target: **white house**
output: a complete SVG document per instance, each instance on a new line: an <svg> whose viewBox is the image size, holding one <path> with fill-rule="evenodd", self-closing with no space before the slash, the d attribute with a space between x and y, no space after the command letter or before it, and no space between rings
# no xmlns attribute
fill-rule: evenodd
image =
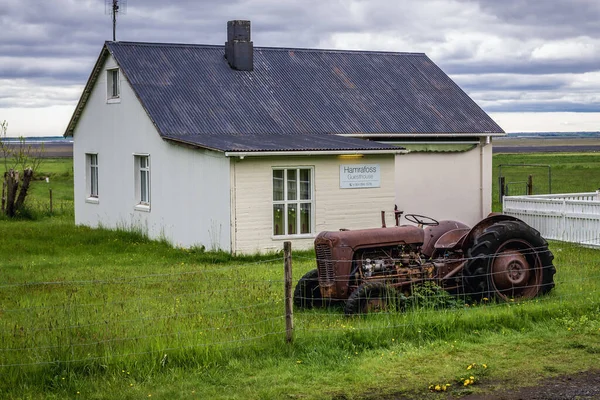
<svg viewBox="0 0 600 400"><path fill-rule="evenodd" d="M380 211L388 211L391 225L394 206L406 212L428 215L437 219L456 219L472 224L491 211L491 138L505 133L465 93L424 54L252 47L249 21L229 21L226 46L116 42L105 43L65 134L74 139L75 217L77 224L142 230L154 238L164 238L174 244L187 247L197 245L239 253L262 252L281 249L284 240L292 240L295 248L309 248L318 231L375 227L381 224Z"/></svg>

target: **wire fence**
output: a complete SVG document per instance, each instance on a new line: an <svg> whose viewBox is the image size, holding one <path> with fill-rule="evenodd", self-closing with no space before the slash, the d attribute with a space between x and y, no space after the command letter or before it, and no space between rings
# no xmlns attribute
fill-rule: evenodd
<svg viewBox="0 0 600 400"><path fill-rule="evenodd" d="M8 277L0 286L0 368L26 368L38 365L58 365L114 362L119 359L181 351L225 350L253 346L284 345L288 333L284 273L284 257L250 263L238 263L226 266L208 265L189 271L133 276L116 276L110 279L48 280L33 282L11 282ZM469 286L464 276L453 277L464 283L462 289L452 295L443 290L418 290L415 285L405 285L401 290L406 300L401 310L381 308L376 315L357 318L344 317L342 297L329 308L295 309L293 320L295 338L319 338L322 334L344 335L350 332L378 333L388 330L400 330L407 333L432 321L443 323L445 317L460 318L487 313L503 313L534 304L538 311L557 304L598 305L600 300L600 270L587 261L579 261L567 268L578 273L546 272L551 280L530 279L525 287L548 286L554 281L558 289L529 301L494 301L488 289L482 291ZM425 260L412 259L410 263L401 257L388 259L380 272L382 280L403 275L423 279L434 264ZM318 260L302 255L294 256L294 286L304 273L317 267ZM505 271L496 272L492 269L482 274L471 273L467 279L490 283ZM335 276L338 282L351 282L356 279L362 265L357 262L351 274ZM546 247L524 249L523 257L543 257ZM452 259L454 263L482 262L488 266L490 259L480 257ZM495 257L515 257L511 253ZM326 260L336 263L348 260Z"/></svg>

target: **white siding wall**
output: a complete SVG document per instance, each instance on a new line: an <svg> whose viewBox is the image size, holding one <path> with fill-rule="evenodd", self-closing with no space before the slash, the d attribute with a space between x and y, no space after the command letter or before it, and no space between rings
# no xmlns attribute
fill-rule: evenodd
<svg viewBox="0 0 600 400"><path fill-rule="evenodd" d="M394 192L394 155L385 156L368 156L354 160L342 159L336 156L260 158L248 157L242 160L236 159L232 162L232 175L234 191L232 197L233 203L232 212L236 214L232 218L235 222L235 253L246 253L276 251L283 249L283 242L291 238L273 238L272 233L272 168L291 166L314 167L315 227L312 237L300 239L291 239L295 249L307 249L313 246L314 236L324 230L371 228L381 226L381 211L386 211L388 225L393 225ZM364 189L340 189L339 178L339 166L344 164L379 164L381 168L381 187Z"/></svg>
<svg viewBox="0 0 600 400"><path fill-rule="evenodd" d="M396 174L396 201L398 208L406 213L422 214L439 220L448 219L457 220L470 225L475 224L491 212L492 149L491 145L478 146L468 152L440 153L414 153L397 155L395 168Z"/></svg>
<svg viewBox="0 0 600 400"><path fill-rule="evenodd" d="M175 245L185 246L203 245L210 249L218 248L230 251L230 215L229 160L220 153L190 149L175 145L162 140L131 88L121 74L121 102L107 105L106 98L107 77L104 71L98 79L74 133L75 224L115 228L140 229L146 232L153 238L165 238ZM150 154L151 198L151 212L133 210L136 204L134 178L134 153ZM87 202L86 171L85 153L97 153L99 166L99 193L98 204ZM115 60L109 57L104 69L116 67Z"/></svg>

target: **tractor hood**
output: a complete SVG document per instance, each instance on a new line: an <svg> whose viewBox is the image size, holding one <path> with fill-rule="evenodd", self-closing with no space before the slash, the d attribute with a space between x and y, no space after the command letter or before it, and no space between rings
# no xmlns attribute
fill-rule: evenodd
<svg viewBox="0 0 600 400"><path fill-rule="evenodd" d="M352 231L353 230L330 231L321 232L315 239L315 244L326 241L331 243L332 247L348 247L354 250L359 248L377 246L382 246L404 244L419 244L423 243L424 237L424 233L423 229L413 226L404 226L381 228L363 229Z"/></svg>

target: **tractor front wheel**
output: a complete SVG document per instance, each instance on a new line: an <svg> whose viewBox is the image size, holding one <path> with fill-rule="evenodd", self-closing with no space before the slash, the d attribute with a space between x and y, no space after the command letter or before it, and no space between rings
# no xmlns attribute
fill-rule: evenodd
<svg viewBox="0 0 600 400"><path fill-rule="evenodd" d="M502 300L521 299L529 299L548 292L554 287L554 275L556 270L552 263L553 255L548 248L547 242L540 236L539 232L521 221L500 221L486 228L475 240L473 245L467 252L469 259L463 271L466 283L474 298L497 298Z"/></svg>
<svg viewBox="0 0 600 400"><path fill-rule="evenodd" d="M377 282L361 284L348 298L345 307L345 314L349 316L359 314L364 314L376 312L384 312L396 310L398 307L398 302L399 298L396 290L392 287L383 283Z"/></svg>
<svg viewBox="0 0 600 400"><path fill-rule="evenodd" d="M305 274L299 281L296 286L293 295L293 300L295 305L300 308L305 308L322 307L324 304L319 287L318 274L317 269L313 269Z"/></svg>

